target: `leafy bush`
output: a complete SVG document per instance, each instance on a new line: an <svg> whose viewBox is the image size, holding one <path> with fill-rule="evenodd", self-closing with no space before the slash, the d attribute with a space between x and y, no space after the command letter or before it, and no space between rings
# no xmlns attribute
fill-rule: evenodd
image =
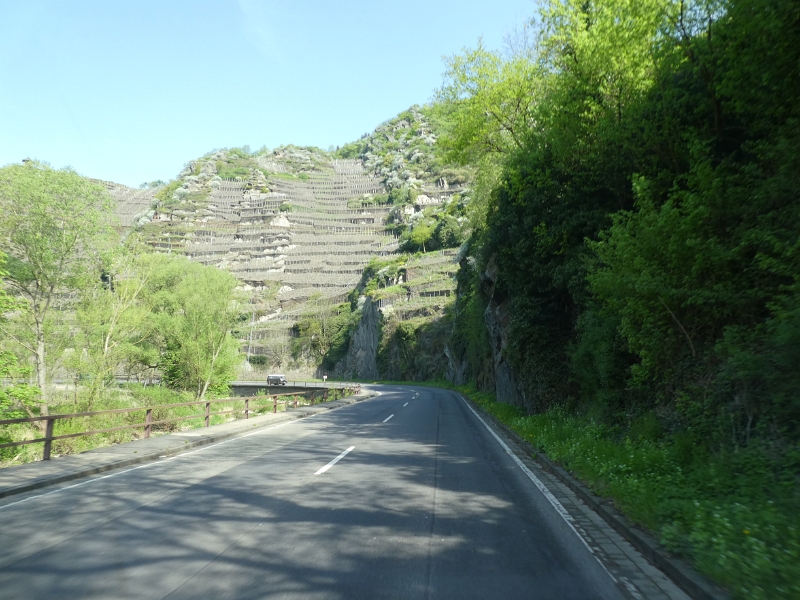
<svg viewBox="0 0 800 600"><path fill-rule="evenodd" d="M174 193L180 188L182 187L183 183L181 180L171 180L171 181L155 193L154 197L158 200L160 205L167 206L175 202L173 198Z"/></svg>
<svg viewBox="0 0 800 600"><path fill-rule="evenodd" d="M242 159L249 159L251 156L250 147L246 145L242 147L237 147L228 149L227 152L229 157L234 157Z"/></svg>
<svg viewBox="0 0 800 600"><path fill-rule="evenodd" d="M364 152L366 147L366 142L363 140L359 140L344 145L335 152L336 157L344 159L353 159L360 158Z"/></svg>
<svg viewBox="0 0 800 600"><path fill-rule="evenodd" d="M248 167L221 161L217 161L217 175L224 179L248 179L251 175L252 169Z"/></svg>
<svg viewBox="0 0 800 600"><path fill-rule="evenodd" d="M437 243L438 247L443 248L448 248L459 247L464 241L464 235L461 227L458 222L454 217L447 215L442 215L439 219L434 231L433 236Z"/></svg>
<svg viewBox="0 0 800 600"><path fill-rule="evenodd" d="M436 241L434 237L435 228L436 226L432 223L417 222L412 226L404 231L399 239L400 249L406 252L416 252L432 250L436 248Z"/></svg>
<svg viewBox="0 0 800 600"><path fill-rule="evenodd" d="M416 199L418 195L418 191L412 188L403 186L405 187L398 187L391 190L388 195L388 202L394 205L413 203Z"/></svg>

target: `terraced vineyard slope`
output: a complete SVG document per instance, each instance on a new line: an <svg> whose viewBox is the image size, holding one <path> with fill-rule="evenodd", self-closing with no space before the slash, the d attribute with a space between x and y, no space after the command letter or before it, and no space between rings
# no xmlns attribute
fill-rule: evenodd
<svg viewBox="0 0 800 600"><path fill-rule="evenodd" d="M174 181L160 188L135 190L114 184L106 184L117 203L119 222L156 251L182 254L195 261L227 270L238 278L250 304L239 334L248 369L281 370L295 376L310 376L331 369L335 342L348 342L368 295L387 323L407 317L437 316L454 290L454 250L410 260L400 249L412 229L459 198L465 187L448 184L436 159L435 136L421 111L416 108L379 126L375 132L337 153L291 146L253 153L243 149L217 150L189 163ZM365 267L377 260L397 261L409 263L400 286L357 290L365 275ZM332 334L317 330L346 312L347 323ZM361 371L341 368L357 375Z"/></svg>

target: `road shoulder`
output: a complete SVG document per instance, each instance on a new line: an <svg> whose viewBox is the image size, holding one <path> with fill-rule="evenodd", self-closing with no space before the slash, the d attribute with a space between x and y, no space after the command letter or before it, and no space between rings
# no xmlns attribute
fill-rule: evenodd
<svg viewBox="0 0 800 600"><path fill-rule="evenodd" d="M730 596L683 561L672 556L649 534L635 527L608 502L596 496L578 480L532 447L527 441L465 396L458 394L480 418L486 427L501 439L509 449L546 488L567 512L578 535L584 539L592 552L619 583L629 597L634 599L729 600Z"/></svg>
<svg viewBox="0 0 800 600"><path fill-rule="evenodd" d="M0 498L16 495L67 482L105 472L148 462L183 452L187 450L247 434L259 429L296 420L352 404L376 396L374 391L365 390L358 394L342 399L244 419L239 419L219 425L148 438L51 459L0 469Z"/></svg>

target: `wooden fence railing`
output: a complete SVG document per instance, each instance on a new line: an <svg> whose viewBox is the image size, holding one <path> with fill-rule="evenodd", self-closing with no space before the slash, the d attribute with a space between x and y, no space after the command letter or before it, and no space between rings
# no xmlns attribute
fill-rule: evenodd
<svg viewBox="0 0 800 600"><path fill-rule="evenodd" d="M209 426L211 416L244 413L244 418L248 419L251 412L269 407L269 404L250 408L250 401L255 397L233 397L228 398L159 405L66 414L58 414L25 418L0 420L0 426L45 421L45 435L41 438L0 444L0 449L38 443L43 443L43 460L49 460L53 441L138 428L144 428L144 438L149 438L152 432L153 426L185 420L203 418L205 427ZM145 422L107 428L60 435L54 435L54 423L59 420L115 414L127 414L136 412L145 412ZM353 387L310 388L303 392L290 392L278 394L269 394L261 397L268 399L272 398L273 413L277 412L279 404L278 397L284 398L285 409L289 409L290 401L289 397L294 397L294 408L298 407L298 396L309 396L312 406L317 400L328 401L330 391L342 392L342 396L360 392L360 384ZM153 411L157 409L167 409L204 405L204 412L153 421ZM245 408L211 412L211 405L219 403L231 404L243 401Z"/></svg>

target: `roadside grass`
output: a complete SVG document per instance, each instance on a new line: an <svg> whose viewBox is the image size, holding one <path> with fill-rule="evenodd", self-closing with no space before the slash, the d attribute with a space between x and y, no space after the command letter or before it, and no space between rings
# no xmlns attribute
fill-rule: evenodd
<svg viewBox="0 0 800 600"><path fill-rule="evenodd" d="M142 408L195 401L192 394L158 386L131 385L124 388L110 388L102 399L89 407L82 396L51 405L50 414L67 414L127 408ZM143 438L144 428L136 428L53 441L52 456L57 457L110 446ZM56 420L54 426L54 436L144 423L145 410L128 413L100 415ZM197 417L152 426L152 437L204 427L204 405L153 409L153 422L195 415ZM273 396L264 389L258 395L249 397L249 409L252 416L284 411L294 406L295 399L300 407L311 402L302 395L280 396L276 408L273 404ZM42 460L42 443L36 443L22 446L0 449L0 468ZM28 440L43 437L44 433L33 424L24 424L0 426L0 442L10 442ZM210 412L235 410L244 411L245 397L232 397L211 404ZM210 426L245 418L242 411L230 414L209 416ZM336 390L330 390L328 401L340 399L345 394ZM316 397L315 403L323 402L322 397Z"/></svg>
<svg viewBox="0 0 800 600"><path fill-rule="evenodd" d="M764 600L800 598L800 451L796 448L785 450L779 457L758 444L733 452L711 452L689 434L670 436L649 435L647 427L633 428L624 436L586 416L575 415L560 407L535 415L527 415L519 408L495 400L494 394L477 391L473 386L454 386L445 381L421 382L382 382L456 389L526 439L533 447L570 471L599 495L611 499L619 509L633 521L654 533L668 550L689 560L700 571L727 588L735 599Z"/></svg>
<svg viewBox="0 0 800 600"><path fill-rule="evenodd" d="M536 415L525 415L520 409L495 401L494 396L466 387L459 390L526 439L532 446L571 471L597 493L613 500L617 507L633 521L655 533L667 549L692 561L697 569L729 589L736 599L798 599L800 595L800 494L796 478L797 456L786 456L782 462L770 458L765 449L756 445L733 452L711 453L689 436L665 437L661 439L627 436L620 439L609 429L588 418L569 414L563 407Z"/></svg>

